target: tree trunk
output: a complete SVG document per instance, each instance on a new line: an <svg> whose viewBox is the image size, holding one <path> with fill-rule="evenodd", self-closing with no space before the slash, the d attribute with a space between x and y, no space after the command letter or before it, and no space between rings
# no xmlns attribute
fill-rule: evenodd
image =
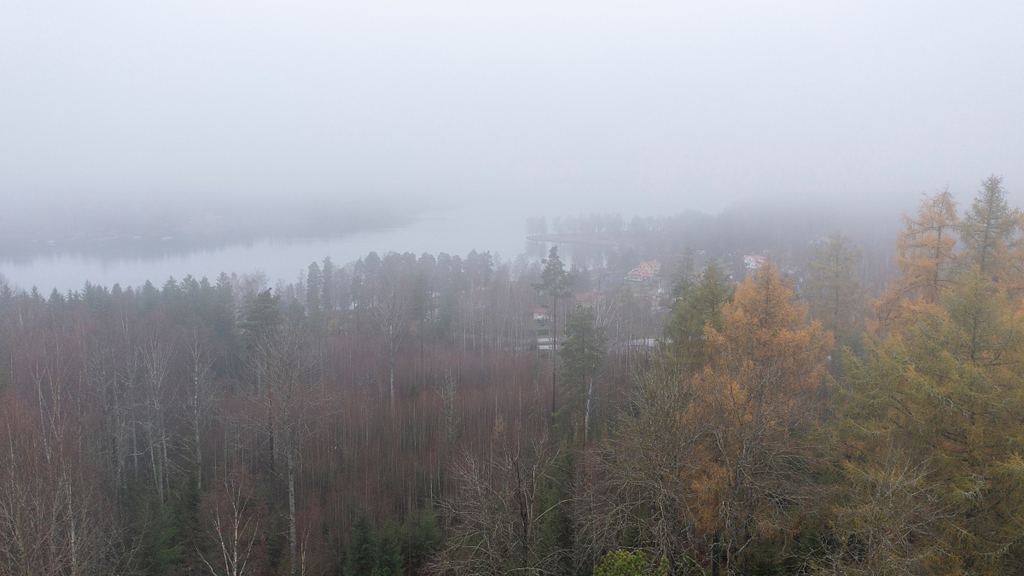
<svg viewBox="0 0 1024 576"><path fill-rule="evenodd" d="M295 499L295 458L293 452L293 448L289 447L287 461L288 475L289 522L290 572L291 576L296 576L298 567L297 556L296 504Z"/></svg>
<svg viewBox="0 0 1024 576"><path fill-rule="evenodd" d="M134 422L131 423L132 431L132 449L133 461L134 475L137 479L139 471L139 463L138 461L139 455L137 447L137 430Z"/></svg>
<svg viewBox="0 0 1024 576"><path fill-rule="evenodd" d="M589 425L591 414L591 410L593 391L593 377L591 376L589 380L584 419L584 449L587 445L589 436Z"/></svg>
<svg viewBox="0 0 1024 576"><path fill-rule="evenodd" d="M67 486L68 527L69 531L70 547L71 572L72 576L79 573L79 542L77 530L71 482L70 478L66 478Z"/></svg>
<svg viewBox="0 0 1024 576"><path fill-rule="evenodd" d="M389 360L389 371L390 393L390 398L392 411L394 412L395 406L395 398L394 375L394 363L395 361L394 356L395 356L394 352L391 352Z"/></svg>
<svg viewBox="0 0 1024 576"><path fill-rule="evenodd" d="M162 461L162 474L165 485L165 494L171 494L170 479L170 471L169 458L167 444L167 434L161 417L161 439Z"/></svg>
<svg viewBox="0 0 1024 576"><path fill-rule="evenodd" d="M553 299L552 355L552 388L551 415L549 419L552 427L554 423L554 416L556 409L557 373L557 295Z"/></svg>
<svg viewBox="0 0 1024 576"><path fill-rule="evenodd" d="M149 451L151 458L151 464L153 475L153 479L157 487L160 505L162 506L164 502L164 487L163 478L161 472L161 467L158 463L158 444L154 437L154 432L152 424L146 426L149 443ZM162 464L162 457L160 459Z"/></svg>
<svg viewBox="0 0 1024 576"><path fill-rule="evenodd" d="M720 545L719 536L716 532L713 537L711 548L711 576L720 576Z"/></svg>
<svg viewBox="0 0 1024 576"><path fill-rule="evenodd" d="M275 440L276 434L276 430L273 411L274 402L273 391L272 387L268 385L267 418L267 423L269 450L269 459L266 463L265 469L267 473L272 474L276 473L276 467L278 462L276 456L276 444Z"/></svg>
<svg viewBox="0 0 1024 576"><path fill-rule="evenodd" d="M197 493L202 494L202 457L200 421L200 414L198 408L194 415L194 423L193 421L194 434L197 484ZM198 407L198 391L195 400Z"/></svg>

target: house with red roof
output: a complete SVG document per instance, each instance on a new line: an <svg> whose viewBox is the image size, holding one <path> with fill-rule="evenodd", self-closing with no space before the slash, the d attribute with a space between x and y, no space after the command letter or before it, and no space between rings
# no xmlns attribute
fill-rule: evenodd
<svg viewBox="0 0 1024 576"><path fill-rule="evenodd" d="M629 282L644 282L653 280L660 272L661 264L659 261L642 261L638 267L633 269L625 276L625 280Z"/></svg>
<svg viewBox="0 0 1024 576"><path fill-rule="evenodd" d="M744 255L744 264L745 268L752 271L756 271L762 266L765 261L765 257L757 255Z"/></svg>
<svg viewBox="0 0 1024 576"><path fill-rule="evenodd" d="M533 314L533 318L538 324L542 326L547 324L550 319L550 313L547 307L540 308L534 309Z"/></svg>
<svg viewBox="0 0 1024 576"><path fill-rule="evenodd" d="M656 276L660 273L661 265L660 261L653 260L651 261L641 261L639 268L644 269L650 272L652 276Z"/></svg>

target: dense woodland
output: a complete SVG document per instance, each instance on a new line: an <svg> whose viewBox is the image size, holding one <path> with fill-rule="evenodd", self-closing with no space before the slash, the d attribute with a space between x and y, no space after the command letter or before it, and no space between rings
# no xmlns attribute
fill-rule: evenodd
<svg viewBox="0 0 1024 576"><path fill-rule="evenodd" d="M991 177L969 206L958 207L948 191L924 197L897 233L892 263L877 246L863 248L842 231L787 239L767 251L761 238L727 239L713 222L691 215L670 219L577 221L562 232L631 236L633 243L565 265L556 247L542 260L497 261L490 255L371 254L350 265L313 262L304 281L270 288L261 273L179 280L127 289L91 285L67 294L16 290L0 281L0 573L16 575L167 574L259 575L536 574L1004 574L1024 572L1024 216L1008 205L1000 178ZM607 270L655 255L667 261L663 294L624 285ZM735 250L766 251L771 262L744 277L731 265ZM534 310L550 310L552 346L539 346ZM755 222L740 228L753 235L772 228ZM575 293L599 291L584 307Z"/></svg>

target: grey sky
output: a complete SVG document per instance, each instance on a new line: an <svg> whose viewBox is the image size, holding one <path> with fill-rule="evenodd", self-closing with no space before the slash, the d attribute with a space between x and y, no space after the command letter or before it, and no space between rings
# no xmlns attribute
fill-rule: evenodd
<svg viewBox="0 0 1024 576"><path fill-rule="evenodd" d="M1024 2L835 2L659 3L437 2L93 1L0 0L0 197L10 210L43 205L42 200L125 198L144 204L166 199L269 197L314 201L446 205L471 199L544 206L525 213L589 212L666 213L693 207L713 210L742 197L790 194L874 198L933 190L948 185L958 193L973 194L982 178L997 172L1015 195L1024 187Z"/></svg>

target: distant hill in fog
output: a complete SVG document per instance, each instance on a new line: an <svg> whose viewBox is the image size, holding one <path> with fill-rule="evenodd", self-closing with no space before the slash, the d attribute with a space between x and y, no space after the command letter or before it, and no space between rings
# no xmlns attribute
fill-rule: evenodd
<svg viewBox="0 0 1024 576"><path fill-rule="evenodd" d="M150 258L206 250L268 238L339 237L367 231L407 226L414 221L419 211L413 208L374 207L321 203L288 204L280 202L268 203L205 204L172 198L162 204L146 205L134 201L95 203L77 201L57 205L49 212L14 210L0 218L0 260L23 261L50 254L70 254L108 258Z"/></svg>

